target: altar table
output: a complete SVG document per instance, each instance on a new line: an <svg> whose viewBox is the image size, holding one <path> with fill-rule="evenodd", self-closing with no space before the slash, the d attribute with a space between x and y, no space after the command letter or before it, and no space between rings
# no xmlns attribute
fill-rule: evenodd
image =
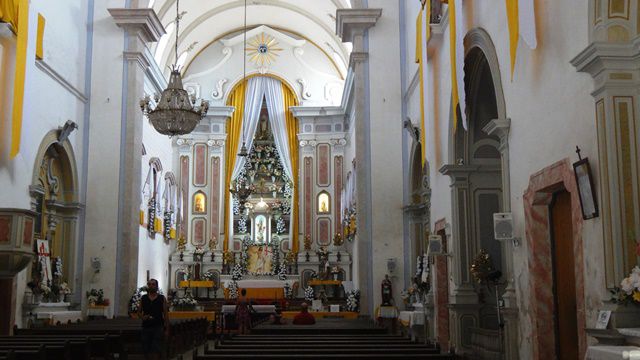
<svg viewBox="0 0 640 360"><path fill-rule="evenodd" d="M358 319L358 312L321 312L309 311L309 314L313 315L315 319L326 318L335 318L354 319ZM286 319L292 319L300 312L292 311L282 311L282 317Z"/></svg>
<svg viewBox="0 0 640 360"><path fill-rule="evenodd" d="M50 325L54 325L58 323L62 324L66 324L70 322L76 322L82 320L82 311L53 311L51 312L38 312L36 316L38 320L43 320Z"/></svg>
<svg viewBox="0 0 640 360"><path fill-rule="evenodd" d="M173 311L169 312L169 319L180 319L203 318L207 318L208 321L214 321L215 317L215 312L211 311Z"/></svg>
<svg viewBox="0 0 640 360"><path fill-rule="evenodd" d="M214 285L213 281L203 280L192 280L194 281L188 280L184 280L186 281L180 281L179 283L179 287L182 288L197 288L204 287L209 288L214 286Z"/></svg>
<svg viewBox="0 0 640 360"><path fill-rule="evenodd" d="M252 305L253 310L257 313L262 314L271 314L276 312L276 308L275 305ZM222 305L221 311L223 314L227 314L234 313L235 311L236 305Z"/></svg>
<svg viewBox="0 0 640 360"><path fill-rule="evenodd" d="M293 287L293 281L287 281L264 279L266 280L241 280L237 281L238 290L239 294L242 289L246 289L246 298L259 299L280 299L284 298L284 290L285 284L289 283L289 287ZM229 298L228 287L231 281L224 281L224 290L225 298Z"/></svg>

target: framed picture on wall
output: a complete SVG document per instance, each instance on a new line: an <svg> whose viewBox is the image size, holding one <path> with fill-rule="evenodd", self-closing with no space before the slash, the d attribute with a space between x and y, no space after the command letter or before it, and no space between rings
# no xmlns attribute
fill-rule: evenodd
<svg viewBox="0 0 640 360"><path fill-rule="evenodd" d="M591 172L587 157L578 161L573 164L576 180L581 206L583 218L585 220L594 218L599 216L595 190Z"/></svg>

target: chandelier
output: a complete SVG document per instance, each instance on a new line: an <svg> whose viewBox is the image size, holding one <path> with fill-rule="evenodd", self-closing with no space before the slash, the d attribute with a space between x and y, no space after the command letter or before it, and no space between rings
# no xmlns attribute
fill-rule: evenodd
<svg viewBox="0 0 640 360"><path fill-rule="evenodd" d="M196 100L195 95L190 96L183 86L179 66L177 65L178 55L178 43L179 23L181 16L179 12L179 0L176 1L175 59L176 63L172 65L170 79L167 88L163 91L161 95L154 94L155 106L148 95L140 102L141 110L149 119L154 128L161 134L170 136L179 135L184 135L192 132L196 126L207 113L209 106L208 100Z"/></svg>

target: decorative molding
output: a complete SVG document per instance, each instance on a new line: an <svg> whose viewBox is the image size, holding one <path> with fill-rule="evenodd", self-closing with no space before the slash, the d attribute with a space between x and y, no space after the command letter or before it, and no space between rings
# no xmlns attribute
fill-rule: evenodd
<svg viewBox="0 0 640 360"><path fill-rule="evenodd" d="M145 52L133 51L124 51L123 56L126 60L132 62L136 62L140 66L143 71L145 71L151 66L152 58L149 58Z"/></svg>
<svg viewBox="0 0 640 360"><path fill-rule="evenodd" d="M588 72L594 79L606 70L638 70L639 66L637 60L640 56L640 37L628 43L619 43L593 42L577 55L570 62L578 72Z"/></svg>
<svg viewBox="0 0 640 360"><path fill-rule="evenodd" d="M217 140L211 139L207 141L207 145L210 147L216 148L220 148L225 146L225 141L223 140Z"/></svg>
<svg viewBox="0 0 640 360"><path fill-rule="evenodd" d="M338 9L336 12L336 34L341 38L343 42L353 42L353 38L358 35L363 35L365 31L376 24L382 13L382 9Z"/></svg>
<svg viewBox="0 0 640 360"><path fill-rule="evenodd" d="M153 9L145 8L110 8L108 10L117 25L127 31L133 30L138 32L144 42L157 42L166 32L161 22Z"/></svg>
<svg viewBox="0 0 640 360"><path fill-rule="evenodd" d="M212 99L217 100L219 100L223 98L225 93L224 88L224 84L229 80L225 78L222 78L217 82L216 87L212 92L211 95Z"/></svg>
<svg viewBox="0 0 640 360"><path fill-rule="evenodd" d="M306 90L307 84L305 79L301 78L296 81L301 85L301 89L300 91L301 97L303 100L307 100L311 97L311 93Z"/></svg>
<svg viewBox="0 0 640 360"><path fill-rule="evenodd" d="M207 113L207 117L220 117L226 119L230 118L235 110L236 109L232 106L214 106L209 108Z"/></svg>
<svg viewBox="0 0 640 360"><path fill-rule="evenodd" d="M42 71L50 77L82 102L87 103L88 99L84 93L78 89L68 81L54 69L44 60L36 60L35 63L36 67Z"/></svg>
<svg viewBox="0 0 640 360"><path fill-rule="evenodd" d="M192 79L205 76L215 72L216 70L227 62L233 54L232 48L228 47L224 47L221 52L224 56L217 64L210 68L204 71L187 76L182 80L187 81Z"/></svg>

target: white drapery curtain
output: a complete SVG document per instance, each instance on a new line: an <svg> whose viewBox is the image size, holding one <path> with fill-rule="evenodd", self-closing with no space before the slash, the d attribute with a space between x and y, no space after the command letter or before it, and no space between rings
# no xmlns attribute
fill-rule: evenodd
<svg viewBox="0 0 640 360"><path fill-rule="evenodd" d="M280 81L269 77L253 77L248 80L245 98L245 115L244 119L245 123L245 138L247 150L250 152L259 121L259 117L263 99L266 101L267 109L272 132L273 132L275 145L283 164L284 170L289 179L293 180L293 175L291 159L289 152L286 122L286 115L284 107L284 100L282 90L282 85ZM236 157L236 161L232 175L232 179L236 179L244 166L246 159L242 157ZM240 152L242 142L240 140L237 151Z"/></svg>
<svg viewBox="0 0 640 360"><path fill-rule="evenodd" d="M263 77L253 77L248 80L245 95L245 102L243 126L244 128L244 137L246 144L247 151L251 151L254 136L259 122L259 118L262 102L264 96ZM237 178L245 164L246 158L237 156L231 178L232 180ZM238 144L237 153L239 153L242 146L242 138Z"/></svg>
<svg viewBox="0 0 640 360"><path fill-rule="evenodd" d="M273 131L275 145L281 160L286 174L290 180L294 179L293 175L291 159L289 151L286 121L286 113L287 109L284 108L284 101L281 82L272 78L264 78L264 92L272 133Z"/></svg>

